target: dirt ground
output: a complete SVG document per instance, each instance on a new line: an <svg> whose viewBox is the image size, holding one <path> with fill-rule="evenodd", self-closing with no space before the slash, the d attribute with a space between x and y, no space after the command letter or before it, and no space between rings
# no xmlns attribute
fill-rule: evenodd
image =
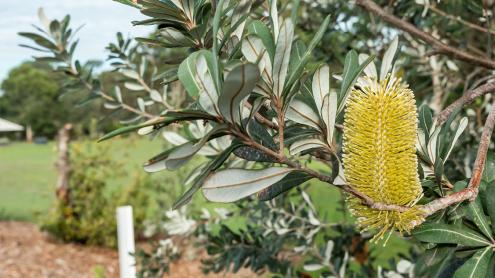
<svg viewBox="0 0 495 278"><path fill-rule="evenodd" d="M22 222L0 222L0 277L4 278L37 277L41 278L48 277L52 278L63 277L95 277L95 273L104 269L106 277L118 277L118 255L116 250L63 243L58 242L39 230L35 224ZM191 260L184 258L171 265L169 277L256 277L246 269L235 275L228 275L224 274L204 276L201 272L199 259Z"/></svg>

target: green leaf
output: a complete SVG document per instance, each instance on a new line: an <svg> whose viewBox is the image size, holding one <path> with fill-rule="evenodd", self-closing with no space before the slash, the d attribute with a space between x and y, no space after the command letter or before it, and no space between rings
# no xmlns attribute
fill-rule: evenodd
<svg viewBox="0 0 495 278"><path fill-rule="evenodd" d="M357 54L354 50L350 50L346 56L344 66L344 70L342 76L342 82L339 97L339 104L337 112L338 115L342 111L345 105L346 100L355 82L361 73L374 58L374 55L371 56L361 64L359 64L359 59Z"/></svg>
<svg viewBox="0 0 495 278"><path fill-rule="evenodd" d="M195 77L196 69L196 62L199 52L195 52L190 55L180 64L178 72L178 77L180 81L190 96L194 98L198 96L200 90Z"/></svg>
<svg viewBox="0 0 495 278"><path fill-rule="evenodd" d="M204 110L210 114L215 115L221 115L217 104L218 102L218 94L216 88L215 88L213 79L211 75L211 71L209 70L208 63L206 59L208 52L203 52L198 55L196 62L196 76L197 84L199 88L199 103Z"/></svg>
<svg viewBox="0 0 495 278"><path fill-rule="evenodd" d="M224 0L220 0L218 3L214 14L212 32L213 30L213 44L212 48L213 56L213 66L212 71L211 73L214 81L215 87L219 92L220 90L220 65L218 59L219 52L217 35L219 31L220 27L220 21L224 4Z"/></svg>
<svg viewBox="0 0 495 278"><path fill-rule="evenodd" d="M421 241L425 242L434 243L445 243L458 244L464 246L472 247L483 246L487 246L491 244L486 238L479 234L475 232L464 227L460 227L444 224L431 223L427 223L422 225L414 230L413 233L414 237Z"/></svg>
<svg viewBox="0 0 495 278"><path fill-rule="evenodd" d="M189 161L209 140L222 136L226 134L227 127L223 125L216 126L197 142L196 143L188 142L177 147L176 147L171 151L168 150L150 159L143 167L146 172L155 172L167 169L168 170L175 170L179 168Z"/></svg>
<svg viewBox="0 0 495 278"><path fill-rule="evenodd" d="M207 166L203 168L202 172L200 174L196 179L194 183L173 205L172 209L177 209L186 204L190 201L195 192L197 192L201 187L204 181L208 176L212 172L219 168L225 161L234 150L242 145L238 142L234 141L231 145L216 157L209 162Z"/></svg>
<svg viewBox="0 0 495 278"><path fill-rule="evenodd" d="M296 142L291 145L290 148L290 153L291 155L295 155L302 152L313 149L324 148L326 147L326 144L320 140L315 138L308 138Z"/></svg>
<svg viewBox="0 0 495 278"><path fill-rule="evenodd" d="M482 207L481 208L481 203L479 198L478 198L474 201L469 203L468 206L468 213L469 217L477 226L484 235L488 238L493 241L492 232L490 228L488 219L484 213Z"/></svg>
<svg viewBox="0 0 495 278"><path fill-rule="evenodd" d="M234 154L238 157L249 161L264 162L276 162L276 160L272 157L265 153L257 149L253 148L249 146L241 146L233 151Z"/></svg>
<svg viewBox="0 0 495 278"><path fill-rule="evenodd" d="M291 19L294 25L298 24L297 23L297 19L298 15L297 12L299 8L301 0L295 0L293 4L293 6L291 10Z"/></svg>
<svg viewBox="0 0 495 278"><path fill-rule="evenodd" d="M219 99L218 105L221 113L230 123L240 123L242 107L241 103L253 90L260 77L260 74L257 66L250 63L242 64L234 68L226 77L223 88L223 92Z"/></svg>
<svg viewBox="0 0 495 278"><path fill-rule="evenodd" d="M328 145L332 145L334 134L337 115L337 108L338 110L337 99L338 97L336 92L332 91L331 93L324 98L323 103L322 114L323 122L325 123L327 132L326 136Z"/></svg>
<svg viewBox="0 0 495 278"><path fill-rule="evenodd" d="M270 31L266 25L262 22L259 20L254 20L248 27L248 32L249 34L253 34L257 36L262 40L265 47L270 57L272 63L273 63L275 52L275 44L273 38Z"/></svg>
<svg viewBox="0 0 495 278"><path fill-rule="evenodd" d="M304 57L304 53L305 53L307 48L305 44L302 40L296 40L293 45L291 52L290 58L289 69L289 75L290 75L297 69L297 65L299 65L299 64Z"/></svg>
<svg viewBox="0 0 495 278"><path fill-rule="evenodd" d="M56 45L51 41L48 39L44 37L34 33L24 32L19 32L18 35L25 37L30 39L40 46L44 47L50 50L55 52L59 50L58 49Z"/></svg>
<svg viewBox="0 0 495 278"><path fill-rule="evenodd" d="M485 168L483 172L482 180L488 183L493 183L491 182L495 181L495 153L490 151L491 152L488 152L485 165ZM494 195L489 195L492 196Z"/></svg>
<svg viewBox="0 0 495 278"><path fill-rule="evenodd" d="M319 123L319 117L313 110L310 106L301 101L297 100L292 100L289 107L287 110L286 115L288 119L298 123L312 127L316 129L321 130Z"/></svg>
<svg viewBox="0 0 495 278"><path fill-rule="evenodd" d="M132 1L133 0L114 0L112 1L118 2L122 4L128 5L129 6L137 8L140 8L140 6Z"/></svg>
<svg viewBox="0 0 495 278"><path fill-rule="evenodd" d="M284 89L290 58L292 45L294 34L294 27L291 20L285 20L282 25L280 31L277 41L276 46L276 50L274 59L272 76L273 80L273 93L277 96L281 96Z"/></svg>
<svg viewBox="0 0 495 278"><path fill-rule="evenodd" d="M383 57L380 72L380 80L384 80L385 79L387 74L392 70L393 63L393 59L397 50L398 46L398 36L396 36L392 41L386 51Z"/></svg>
<svg viewBox="0 0 495 278"><path fill-rule="evenodd" d="M322 114L321 112L323 107L323 101L326 96L330 93L330 76L329 67L326 63L318 68L315 72L313 76L312 85L312 93L314 101L319 113Z"/></svg>
<svg viewBox="0 0 495 278"><path fill-rule="evenodd" d="M266 147L267 147L272 150L277 150L277 147L278 148L269 132L267 131L265 127L260 124L257 120L252 120L248 126L247 131L250 136L257 142ZM248 119L244 119L244 122L247 122Z"/></svg>
<svg viewBox="0 0 495 278"><path fill-rule="evenodd" d="M493 255L493 249L491 246L485 248L478 251L457 270L454 275L454 278L478 278L485 277L488 270L488 266L490 262L490 260Z"/></svg>
<svg viewBox="0 0 495 278"><path fill-rule="evenodd" d="M453 251L453 248L449 247L434 247L436 248L427 249L423 254L422 259L427 266L432 266L440 262L446 258L444 257L447 257L449 253Z"/></svg>
<svg viewBox="0 0 495 278"><path fill-rule="evenodd" d="M142 85L134 82L125 82L124 85L126 88L132 91L141 91L145 89Z"/></svg>
<svg viewBox="0 0 495 278"><path fill-rule="evenodd" d="M217 202L233 202L251 195L262 190L284 178L293 169L278 167L272 167L260 170L230 169L222 170L210 175L203 185L202 190L204 195L207 200Z"/></svg>
<svg viewBox="0 0 495 278"><path fill-rule="evenodd" d="M495 231L495 198L492 196L495 196L495 183L489 183L486 188L485 195L487 196L486 201L486 209L491 221L492 229L492 231Z"/></svg>
<svg viewBox="0 0 495 278"><path fill-rule="evenodd" d="M435 180L437 184L437 185L441 187L441 183L444 169L443 162L441 158L440 157L435 161L434 170Z"/></svg>
<svg viewBox="0 0 495 278"><path fill-rule="evenodd" d="M104 141L116 136L138 130L145 127L153 126L157 129L164 127L172 123L182 121L201 120L206 120L215 121L214 117L201 111L191 110L179 110L177 111L169 111L162 117L150 120L144 123L136 125L128 126L123 127L110 132L106 134L97 141L99 142Z"/></svg>
<svg viewBox="0 0 495 278"><path fill-rule="evenodd" d="M425 135L426 141L427 143L429 140L430 133L429 135L429 133L431 128L433 124L433 118L431 110L426 104L423 104L419 109L419 126L423 131Z"/></svg>
<svg viewBox="0 0 495 278"><path fill-rule="evenodd" d="M149 121L146 122L141 124L123 127L112 131L106 134L97 141L99 142L104 141L116 136L134 131L136 131L144 127L154 126L156 125L161 127L169 122L169 119L163 118L157 118L157 119Z"/></svg>
<svg viewBox="0 0 495 278"><path fill-rule="evenodd" d="M267 188L261 191L257 194L258 199L262 201L267 201L272 199L307 181L313 178L313 177L303 172L299 171L293 171L286 175L283 179Z"/></svg>
<svg viewBox="0 0 495 278"><path fill-rule="evenodd" d="M277 4L277 0L270 0L268 1L269 5L269 16L271 23L274 37L275 41L277 41L279 34L279 26L278 17L279 17Z"/></svg>
<svg viewBox="0 0 495 278"><path fill-rule="evenodd" d="M163 38L170 46L171 47L191 47L195 44L193 40L178 30L172 27L165 27L167 28L160 29L160 34Z"/></svg>
<svg viewBox="0 0 495 278"><path fill-rule="evenodd" d="M325 32L328 27L330 20L330 14L325 19L317 32L309 44L303 56L298 64L294 68L294 70L289 77L286 83L285 92L288 92L300 77L303 71L306 64L311 56L313 51L316 46L321 40Z"/></svg>

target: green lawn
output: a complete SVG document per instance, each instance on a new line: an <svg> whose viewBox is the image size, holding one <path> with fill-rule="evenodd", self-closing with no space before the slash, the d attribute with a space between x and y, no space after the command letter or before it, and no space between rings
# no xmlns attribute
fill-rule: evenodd
<svg viewBox="0 0 495 278"><path fill-rule="evenodd" d="M23 143L14 143L7 146L0 146L0 218L5 218L30 221L36 221L36 215L48 211L55 198L56 173L55 169L56 151L55 144L51 142L45 145L39 145ZM116 139L112 141L99 143L105 145L112 149L111 153L120 161L123 161L125 171L134 171L147 159L160 152L163 141L131 138L129 139ZM127 185L132 175L110 181L111 186Z"/></svg>
<svg viewBox="0 0 495 278"><path fill-rule="evenodd" d="M54 142L46 145L38 145L23 143L14 143L0 148L0 219L5 218L35 222L38 214L43 214L47 212L54 201L54 195L56 179L56 172L54 167L56 152ZM129 174L109 181L111 188L116 189L121 186L126 186L131 182L136 173L143 170L140 167L144 161L163 150L163 140L158 139L150 141L144 138L131 137L124 139L115 139L100 143L104 146L109 148L112 156L123 164L122 169ZM341 198L338 190L324 183L313 181L309 190L319 214L328 222L352 221L350 215L337 210ZM405 252L409 246L408 242L393 236L385 248L380 244L371 246L373 254L379 258L379 264L387 264L387 260L400 252ZM179 175L182 180L187 176L187 172L179 170L175 172L162 172L154 174L158 179L162 177L165 184L167 177L173 174L176 182ZM219 204L207 203L199 192L194 199L196 205L212 208L220 206ZM318 170L328 171L328 167L317 163ZM178 185L171 185L171 189L177 190ZM233 225L239 224L239 221L234 221ZM198 162L197 158L192 163Z"/></svg>

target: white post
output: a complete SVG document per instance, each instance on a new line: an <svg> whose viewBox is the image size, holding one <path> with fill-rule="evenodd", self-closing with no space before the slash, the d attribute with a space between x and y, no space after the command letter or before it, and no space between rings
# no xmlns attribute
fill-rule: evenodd
<svg viewBox="0 0 495 278"><path fill-rule="evenodd" d="M119 258L120 274L120 278L136 278L136 273L135 258L130 254L135 252L134 234L133 221L133 214L131 206L122 206L117 208L117 221L118 243Z"/></svg>

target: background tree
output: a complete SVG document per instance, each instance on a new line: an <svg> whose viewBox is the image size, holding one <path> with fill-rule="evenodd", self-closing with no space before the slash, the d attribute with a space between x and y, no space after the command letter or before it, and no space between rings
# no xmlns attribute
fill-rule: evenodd
<svg viewBox="0 0 495 278"><path fill-rule="evenodd" d="M46 136L52 138L56 133L58 128L63 124L64 118L68 114L69 108L57 103L58 98L61 93L61 87L57 79L57 74L53 73L49 66L35 63L24 63L10 71L8 76L2 83L3 94L0 98L0 114L17 122L25 126L31 126L36 136Z"/></svg>

